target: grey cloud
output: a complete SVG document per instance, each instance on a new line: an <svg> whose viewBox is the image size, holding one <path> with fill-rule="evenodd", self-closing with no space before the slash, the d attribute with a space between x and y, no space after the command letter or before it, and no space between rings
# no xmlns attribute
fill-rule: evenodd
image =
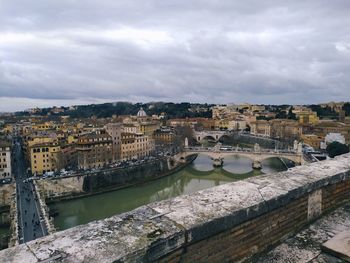
<svg viewBox="0 0 350 263"><path fill-rule="evenodd" d="M33 1L6 0L1 2L0 15L0 97L25 98L36 100L61 100L63 105L69 101L112 100L158 100L212 102L220 103L249 101L260 103L313 103L332 100L350 100L349 90L350 80L348 74L350 66L350 2L345 0L325 1L279 1L275 0L261 1L217 1L211 0L199 1L83 1L60 1L48 2L43 0Z"/></svg>

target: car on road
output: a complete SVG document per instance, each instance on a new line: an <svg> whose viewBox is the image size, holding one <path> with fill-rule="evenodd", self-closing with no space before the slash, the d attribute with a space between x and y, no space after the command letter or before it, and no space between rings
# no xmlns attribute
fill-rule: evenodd
<svg viewBox="0 0 350 263"><path fill-rule="evenodd" d="M12 182L12 178L5 178L0 180L0 184L10 184Z"/></svg>

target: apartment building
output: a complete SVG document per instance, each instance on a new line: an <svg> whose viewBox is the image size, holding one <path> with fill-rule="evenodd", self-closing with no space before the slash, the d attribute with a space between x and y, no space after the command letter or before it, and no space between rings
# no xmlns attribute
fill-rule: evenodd
<svg viewBox="0 0 350 263"><path fill-rule="evenodd" d="M136 134L134 133L122 133L122 139L121 156L121 160L139 159L150 155L154 150L155 146L154 144L154 140L152 139L148 136L144 135L141 133Z"/></svg>
<svg viewBox="0 0 350 263"><path fill-rule="evenodd" d="M110 163L112 163L113 159L113 153L112 149L113 145L112 137L106 133L104 134L91 133L83 136L79 137L76 147L78 163L78 168L80 169L101 168Z"/></svg>
<svg viewBox="0 0 350 263"><path fill-rule="evenodd" d="M121 123L109 123L105 125L105 129L108 135L111 137L112 141L112 150L113 160L119 160L121 157L121 152L122 136L122 132L124 132L124 125Z"/></svg>
<svg viewBox="0 0 350 263"><path fill-rule="evenodd" d="M50 141L52 142L47 142L31 144L28 148L31 171L33 175L42 175L47 172L56 171L60 169L59 164L58 155L60 151L60 147L57 141Z"/></svg>
<svg viewBox="0 0 350 263"><path fill-rule="evenodd" d="M11 177L12 173L11 168L11 143L6 141L0 141L0 179L7 178Z"/></svg>

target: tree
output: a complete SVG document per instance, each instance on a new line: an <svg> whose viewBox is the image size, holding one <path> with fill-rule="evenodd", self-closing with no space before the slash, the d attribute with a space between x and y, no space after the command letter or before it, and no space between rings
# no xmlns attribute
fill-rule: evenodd
<svg viewBox="0 0 350 263"><path fill-rule="evenodd" d="M350 116L350 103L348 102L344 104L343 108L344 112L345 110L346 116Z"/></svg>
<svg viewBox="0 0 350 263"><path fill-rule="evenodd" d="M297 118L296 119L296 114L293 113L293 106L291 106L288 112L287 118L290 119L296 120Z"/></svg>
<svg viewBox="0 0 350 263"><path fill-rule="evenodd" d="M327 146L326 150L329 156L332 158L339 155L344 154L349 152L349 147L347 145L340 143L336 141L334 141Z"/></svg>

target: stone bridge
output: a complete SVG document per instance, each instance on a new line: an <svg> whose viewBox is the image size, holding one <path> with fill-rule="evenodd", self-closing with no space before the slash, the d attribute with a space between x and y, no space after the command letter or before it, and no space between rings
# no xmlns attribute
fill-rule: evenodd
<svg viewBox="0 0 350 263"><path fill-rule="evenodd" d="M334 159L313 163L292 168L284 172L262 175L222 185L166 200L146 205L129 212L69 229L0 251L0 262L24 262L28 263L49 262L83 263L102 262L234 262L250 261L261 253L285 240L338 206L350 201L350 154L345 154ZM295 253L290 253L288 262L309 262L318 255L312 254L306 261L299 260ZM323 242L329 239L328 235L322 235Z"/></svg>
<svg viewBox="0 0 350 263"><path fill-rule="evenodd" d="M217 142L219 141L221 137L225 136L229 136L230 134L230 132L224 131L194 131L193 136L196 141L201 142L204 140L202 139L212 139L212 140Z"/></svg>
<svg viewBox="0 0 350 263"><path fill-rule="evenodd" d="M306 164L302 151L300 144L296 150L291 150L261 149L259 145L256 143L253 149L247 148L239 148L237 147L223 146L219 144L214 147L186 147L183 152L179 153L177 156L180 160L191 154L201 154L209 156L214 162L214 166L220 166L223 164L225 157L236 155L244 157L252 160L253 168L261 168L262 161L266 159L275 157L287 159L294 162L296 164Z"/></svg>

